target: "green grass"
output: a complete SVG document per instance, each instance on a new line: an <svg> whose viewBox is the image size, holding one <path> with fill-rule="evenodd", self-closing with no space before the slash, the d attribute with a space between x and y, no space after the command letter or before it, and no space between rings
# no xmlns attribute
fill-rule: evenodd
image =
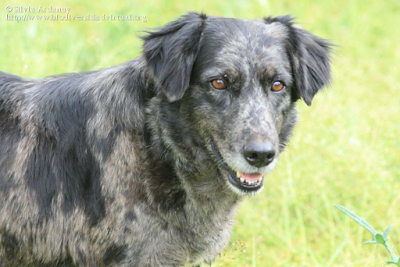
<svg viewBox="0 0 400 267"><path fill-rule="evenodd" d="M312 108L299 103L301 118L290 144L282 155L279 163L266 182L266 188L262 193L245 201L238 214L229 247L213 266L384 266L387 253L379 247L365 247L360 244L370 237L368 233L332 206L337 203L357 212L380 230L391 224L395 227L390 236L394 247L400 248L400 13L400 2L396 0L374 1L363 0L299 1L282 0L234 1L120 1L108 2L68 0L64 1L27 1L3 0L0 5L0 70L28 77L42 77L59 73L85 71L119 64L140 54L141 41L136 36L147 28L162 25L188 11L203 11L208 14L246 18L251 18L292 13L303 27L318 35L329 39L338 45L333 61L333 82L329 88L315 97ZM20 22L6 21L6 6L17 6L29 7L49 6L70 7L73 15L111 14L116 15L146 15L147 22L90 22L40 21Z"/></svg>
<svg viewBox="0 0 400 267"><path fill-rule="evenodd" d="M342 206L335 204L336 209L337 208L354 220L356 222L371 234L372 240L367 241L362 244L378 245L380 244L384 246L387 251L390 255L390 259L386 261L387 265L392 264L400 266L400 258L395 251L393 247L389 242L389 235L392 228L392 224L383 232L375 230L373 226L372 226L363 218L359 216L354 212L349 210Z"/></svg>

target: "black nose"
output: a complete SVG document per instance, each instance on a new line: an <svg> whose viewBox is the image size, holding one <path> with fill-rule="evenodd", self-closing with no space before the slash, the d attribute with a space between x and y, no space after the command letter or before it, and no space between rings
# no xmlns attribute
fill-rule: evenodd
<svg viewBox="0 0 400 267"><path fill-rule="evenodd" d="M271 143L267 142L262 143L256 142L250 142L245 148L243 152L243 155L247 162L251 165L259 168L262 167L266 166L271 163L274 159L276 153Z"/></svg>

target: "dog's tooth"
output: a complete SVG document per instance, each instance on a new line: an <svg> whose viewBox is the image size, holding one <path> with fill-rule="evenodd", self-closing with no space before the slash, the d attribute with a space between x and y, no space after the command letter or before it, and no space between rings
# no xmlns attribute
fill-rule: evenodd
<svg viewBox="0 0 400 267"><path fill-rule="evenodd" d="M236 175L239 179L241 176L240 172L236 172Z"/></svg>
<svg viewBox="0 0 400 267"><path fill-rule="evenodd" d="M240 177L240 181L243 183L245 180L243 177Z"/></svg>

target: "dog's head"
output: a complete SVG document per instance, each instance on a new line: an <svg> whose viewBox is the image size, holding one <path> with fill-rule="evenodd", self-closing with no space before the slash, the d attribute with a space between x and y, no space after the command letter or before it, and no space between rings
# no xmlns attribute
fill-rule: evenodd
<svg viewBox="0 0 400 267"><path fill-rule="evenodd" d="M309 106L315 94L330 80L329 52L330 43L293 25L291 16L246 21L238 19L207 17L203 14L189 13L181 18L144 37L145 42L143 51L147 64L164 99L172 105L179 103L179 110L185 111L184 117L191 122L202 142L217 164L225 182L236 192L250 194L257 192L262 188L264 176L276 165L279 155L290 137L297 115L294 104L301 97Z"/></svg>

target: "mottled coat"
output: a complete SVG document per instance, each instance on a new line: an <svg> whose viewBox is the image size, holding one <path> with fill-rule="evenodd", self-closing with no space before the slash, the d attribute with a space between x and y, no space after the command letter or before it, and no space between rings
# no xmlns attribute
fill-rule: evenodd
<svg viewBox="0 0 400 267"><path fill-rule="evenodd" d="M92 72L62 75L40 79L27 79L0 72L0 266L179 266L213 262L227 245L238 205L246 195L254 194L262 189L262 179L277 162L279 155L289 138L296 120L295 102L302 97L308 105L317 91L328 82L330 75L328 54L330 45L325 41L293 25L289 16L246 21L238 19L207 17L202 14L190 13L144 36L143 55L122 65ZM214 88L215 80L226 88ZM280 91L270 90L281 84Z"/></svg>

